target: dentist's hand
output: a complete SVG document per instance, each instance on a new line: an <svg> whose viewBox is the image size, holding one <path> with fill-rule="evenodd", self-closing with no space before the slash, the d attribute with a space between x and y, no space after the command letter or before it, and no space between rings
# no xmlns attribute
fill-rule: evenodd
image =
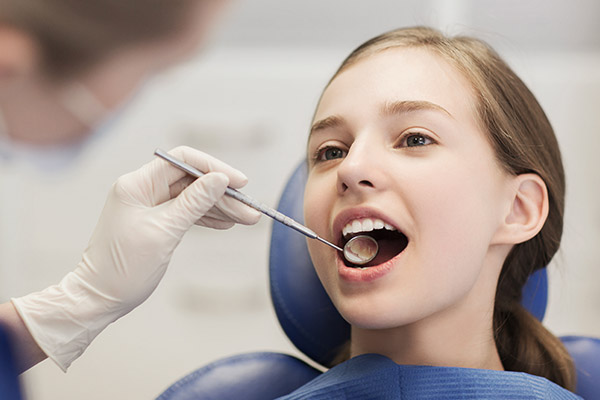
<svg viewBox="0 0 600 400"><path fill-rule="evenodd" d="M219 229L227 229L236 223L255 224L261 216L258 212L223 194L228 185L239 189L248 181L242 173L212 157L188 147L178 147L169 153L208 174L196 180L161 159L156 159L136 171L119 178L112 188L96 228L78 266L58 284L40 292L11 300L39 347L64 370L80 355L94 338L109 324L130 311L146 299L155 289L165 272L173 252L185 233L192 225L197 224Z"/></svg>

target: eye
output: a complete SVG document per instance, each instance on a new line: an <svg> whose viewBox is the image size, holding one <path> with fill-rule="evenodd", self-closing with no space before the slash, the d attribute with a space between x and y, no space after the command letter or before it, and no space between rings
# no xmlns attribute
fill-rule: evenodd
<svg viewBox="0 0 600 400"><path fill-rule="evenodd" d="M317 150L315 157L315 161L327 161L341 158L346 157L347 151L341 149L337 147L332 146L328 146Z"/></svg>
<svg viewBox="0 0 600 400"><path fill-rule="evenodd" d="M418 132L409 132L403 136L400 142L399 147L420 147L430 145L435 143L433 139L426 135Z"/></svg>

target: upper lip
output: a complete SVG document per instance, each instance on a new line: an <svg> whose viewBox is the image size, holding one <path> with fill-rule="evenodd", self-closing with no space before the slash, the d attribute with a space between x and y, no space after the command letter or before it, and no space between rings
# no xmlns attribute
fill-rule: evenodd
<svg viewBox="0 0 600 400"><path fill-rule="evenodd" d="M342 236L342 230L346 224L354 220L366 218L380 219L384 222L392 226L404 234L398 223L382 212L374 208L368 207L357 207L355 208L350 208L343 210L337 214L333 221L332 228L332 234L338 244L342 244L343 239Z"/></svg>

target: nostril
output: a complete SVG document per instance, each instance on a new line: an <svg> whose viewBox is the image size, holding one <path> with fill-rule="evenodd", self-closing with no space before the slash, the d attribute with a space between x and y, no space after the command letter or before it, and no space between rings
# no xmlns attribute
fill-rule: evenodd
<svg viewBox="0 0 600 400"><path fill-rule="evenodd" d="M359 182L359 185L370 187L374 187L374 186L370 181L366 180L363 180Z"/></svg>

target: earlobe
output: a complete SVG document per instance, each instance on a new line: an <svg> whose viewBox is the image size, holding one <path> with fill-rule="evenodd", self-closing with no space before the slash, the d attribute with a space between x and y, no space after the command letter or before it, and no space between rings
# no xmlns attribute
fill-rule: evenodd
<svg viewBox="0 0 600 400"><path fill-rule="evenodd" d="M497 233L497 241L506 244L516 244L524 242L532 238L537 235L544 225L548 215L549 203L547 188L545 183L539 175L532 173L517 175L514 179L514 189L511 207L509 212L506 216L502 227Z"/></svg>
<svg viewBox="0 0 600 400"><path fill-rule="evenodd" d="M34 41L29 35L22 31L7 25L0 25L0 83L4 83L15 78L26 74L34 70L37 64L38 51Z"/></svg>

